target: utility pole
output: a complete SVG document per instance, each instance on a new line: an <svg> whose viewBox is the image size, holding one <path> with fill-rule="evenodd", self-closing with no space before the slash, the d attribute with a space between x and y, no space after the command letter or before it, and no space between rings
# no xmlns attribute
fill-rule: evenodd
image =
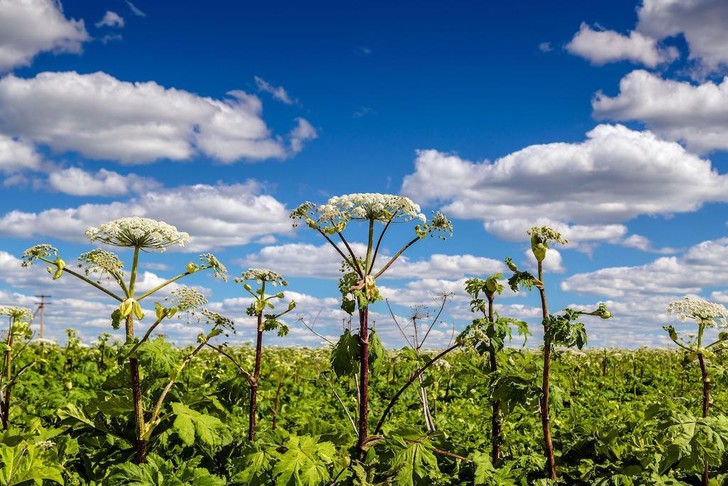
<svg viewBox="0 0 728 486"><path fill-rule="evenodd" d="M34 296L40 298L40 302L37 303L38 307L33 316L33 320L39 312L40 316L39 338L43 338L44 332L44 310L46 305L51 303L46 303L45 299L53 297L50 295L36 295Z"/></svg>

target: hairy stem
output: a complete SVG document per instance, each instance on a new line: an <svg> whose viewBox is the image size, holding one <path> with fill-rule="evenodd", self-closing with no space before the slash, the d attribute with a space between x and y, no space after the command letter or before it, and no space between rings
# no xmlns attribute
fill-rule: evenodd
<svg viewBox="0 0 728 486"><path fill-rule="evenodd" d="M3 392L2 415L2 425L4 430L9 429L9 417L11 394L12 388L11 384L12 378L12 357L13 335L13 325L15 320L11 318L9 326L8 334L6 342L7 347L6 347L4 359L4 372L6 381Z"/></svg>
<svg viewBox="0 0 728 486"><path fill-rule="evenodd" d="M368 318L368 307L359 308L360 327L359 331L360 347L360 375L359 398L359 418L358 431L359 435L357 445L357 459L363 460L366 451L365 449L368 437L368 396L369 374L369 341Z"/></svg>
<svg viewBox="0 0 728 486"><path fill-rule="evenodd" d="M257 396L259 381L262 357L263 320L262 310L257 317L257 335L255 361L253 376L253 380L251 384L251 393L249 405L249 425L248 438L251 442L255 440L255 433L257 409Z"/></svg>
<svg viewBox="0 0 728 486"><path fill-rule="evenodd" d="M704 357L701 351L698 354L698 359L701 371L703 387L703 397L702 416L707 417L709 413L710 397L710 380L708 375ZM704 486L708 486L709 482L709 465L706 459L702 476L702 483Z"/></svg>
<svg viewBox="0 0 728 486"><path fill-rule="evenodd" d="M543 367L542 384L542 392L540 402L540 407L546 464L546 474L553 480L557 479L554 449L552 439L550 421L550 404L549 391L550 370L552 345L550 337L550 329L548 329L548 321L549 313L546 299L545 286L542 284L538 286L541 302L544 331ZM538 274L540 282L543 282L543 273L542 262L538 261Z"/></svg>

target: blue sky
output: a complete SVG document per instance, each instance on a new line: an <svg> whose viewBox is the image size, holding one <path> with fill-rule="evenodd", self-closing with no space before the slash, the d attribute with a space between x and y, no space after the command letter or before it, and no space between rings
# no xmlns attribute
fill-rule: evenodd
<svg viewBox="0 0 728 486"><path fill-rule="evenodd" d="M67 327L76 327L88 342L107 329L112 303L67 276L53 283L43 268L21 269L18 260L24 248L40 242L51 242L68 262L93 247L83 239L84 229L118 217L134 215L164 220L191 234L193 240L185 250L145 255L145 286L170 276L200 252L213 251L236 276L249 267L268 267L290 278L289 295L298 301L288 338L268 337L269 344L321 344L295 319L302 317L324 335L336 337L343 317L337 303L335 252L307 228L292 229L287 214L305 199L322 204L331 196L356 192L394 193L411 197L427 213L442 209L454 221L455 235L448 240L417 243L379 284L403 324L415 304L432 306L440 291L454 294L430 339L432 346L442 346L470 321L463 279L505 270L505 256L529 268L527 229L536 224L555 225L571 242L547 257L547 282L551 310L607 302L615 316L611 321L587 322L591 346L668 345L662 325L674 322L664 311L668 303L689 294L728 304L728 236L726 232L728 189L728 81L724 81L728 59L728 6L720 0L548 2L358 2L176 2L173 9L160 2L0 0L0 304L36 305L36 293L53 295L46 317L48 336L62 338ZM242 287L197 275L185 283L202 289L215 309L237 320L239 333L232 339L245 342L252 334ZM501 314L529 320L539 341L536 295L505 293L498 302ZM371 309L386 345L399 348L404 342L382 302ZM183 320L161 330L180 343L192 340L200 328ZM386 241L391 255L409 235L403 228Z"/></svg>

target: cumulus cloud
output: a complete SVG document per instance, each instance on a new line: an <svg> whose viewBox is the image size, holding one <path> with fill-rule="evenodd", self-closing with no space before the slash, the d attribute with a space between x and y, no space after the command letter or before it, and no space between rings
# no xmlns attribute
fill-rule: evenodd
<svg viewBox="0 0 728 486"><path fill-rule="evenodd" d="M120 28L124 27L124 19L120 15L115 12L111 11L107 11L103 17L100 21L96 23L96 27L105 27L103 26Z"/></svg>
<svg viewBox="0 0 728 486"><path fill-rule="evenodd" d="M41 167L41 157L35 150L33 146L22 141L0 134L0 173L7 174L12 174L26 169L37 170Z"/></svg>
<svg viewBox="0 0 728 486"><path fill-rule="evenodd" d="M728 238L702 242L688 249L683 255L677 256L662 257L644 265L636 266L604 268L593 272L573 275L564 280L560 286L563 291L584 294L598 295L610 298L627 298L638 301L646 296L663 294L681 296L687 294L699 294L706 289L728 285Z"/></svg>
<svg viewBox="0 0 728 486"><path fill-rule="evenodd" d="M487 230L502 235L520 234L525 240L525 231L542 217L563 226L567 238L618 241L626 232L621 223L641 215L664 215L698 210L704 203L728 201L728 176L717 173L708 161L689 153L679 144L662 140L650 132L634 131L620 125L599 125L587 134L587 140L580 143L555 143L530 146L492 162L470 162L455 155L432 150L418 150L414 173L405 177L401 191L421 202L440 202L446 214L457 218L482 220Z"/></svg>
<svg viewBox="0 0 728 486"><path fill-rule="evenodd" d="M646 252L665 254L677 253L676 249L668 247L662 248L655 248L649 239L641 235L634 234L622 240L621 244L626 247L633 248Z"/></svg>
<svg viewBox="0 0 728 486"><path fill-rule="evenodd" d="M85 28L83 20L66 19L61 9L60 3L53 0L0 0L0 72L9 70L15 67L30 65L32 60L38 53L48 51L77 53L81 51L82 43L89 40L89 36Z"/></svg>
<svg viewBox="0 0 728 486"><path fill-rule="evenodd" d="M610 97L598 92L592 103L595 117L599 119L626 120L638 120L644 122L649 128L667 139L683 142L691 151L706 152L713 150L728 150L728 77L719 84L711 82L695 85L690 83L663 79L657 75L641 70L637 70L630 73L620 81L620 92L616 97Z"/></svg>
<svg viewBox="0 0 728 486"><path fill-rule="evenodd" d="M123 175L105 169L101 169L95 173L88 172L80 168L66 168L51 173L48 178L50 187L62 193L78 196L105 196L110 197L124 195L131 193L144 193L160 187L159 183L152 179L143 177L133 174Z"/></svg>
<svg viewBox="0 0 728 486"><path fill-rule="evenodd" d="M677 0L644 0L642 5L638 11L638 20L637 31L657 39L662 39L683 34L690 51L689 58L697 62L702 72L709 72L725 67L728 62L728 26L725 21L728 16L728 3L722 0L691 0L687 1Z"/></svg>
<svg viewBox="0 0 728 486"><path fill-rule="evenodd" d="M228 164L243 159L251 161L273 158L285 158L301 150L303 143L315 137L315 129L305 120L299 118L289 138L290 149L282 137L272 135L262 118L262 104L258 98L241 91L231 91L225 99L219 100L200 96L181 90L163 87L154 82L132 83L119 80L105 73L81 74L74 72L44 72L29 80L10 75L0 79L0 127L5 133L46 145L57 151L74 151L90 158L119 161L128 164L152 162L159 159L184 160L200 154Z"/></svg>
<svg viewBox="0 0 728 486"><path fill-rule="evenodd" d="M268 93L272 95L274 99L278 100L285 104L291 105L297 102L290 98L286 90L282 86L275 87L265 80L255 75L254 79L257 87L259 91Z"/></svg>
<svg viewBox="0 0 728 486"><path fill-rule="evenodd" d="M85 241L84 233L87 228L117 218L129 216L141 216L165 221L191 234L191 242L184 250L194 252L215 248L243 245L264 235L273 234L289 234L292 230L286 207L270 195L260 194L261 188L255 181L243 184L221 185L214 186L201 184L156 190L142 194L125 202L114 202L107 204L84 204L74 208L54 208L36 212L11 211L0 217L0 236L26 238L40 236L47 236L73 241Z"/></svg>
<svg viewBox="0 0 728 486"><path fill-rule="evenodd" d="M247 256L240 263L245 267L282 268L286 276L295 277L335 278L342 276L340 270L341 258L329 244L325 243L319 246L301 243L293 243L282 245L264 247L259 252ZM505 270L505 265L501 262L493 259L468 255L456 255L434 254L425 260L414 260L402 255L380 278L397 278L406 279L419 278L425 275L431 278L456 279L465 276L482 276ZM366 246L357 242L350 245L357 255L363 255L366 251ZM381 265L388 261L389 257L381 254L377 259Z"/></svg>
<svg viewBox="0 0 728 486"><path fill-rule="evenodd" d="M639 32L633 31L626 36L612 30L597 30L593 29L585 23L582 23L580 29L566 46L566 50L573 54L589 60L592 64L599 65L620 61L627 61L652 67L675 60L679 54L674 47L664 48L660 47L655 39L646 36Z"/></svg>

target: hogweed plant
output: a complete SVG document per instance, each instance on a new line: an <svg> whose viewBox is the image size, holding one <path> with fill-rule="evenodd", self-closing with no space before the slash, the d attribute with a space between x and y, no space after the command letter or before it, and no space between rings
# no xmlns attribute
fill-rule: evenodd
<svg viewBox="0 0 728 486"><path fill-rule="evenodd" d="M135 339L135 325L144 318L141 302L180 279L204 270L211 270L215 276L225 280L226 269L213 254L200 254L200 263L189 262L184 271L145 292L137 292L137 281L140 253L162 251L174 246L184 246L189 240L189 235L164 222L140 217L125 217L86 230L86 237L92 242L132 250L132 262L127 275L124 269L124 264L115 253L101 248L96 248L79 256L77 268L71 269L59 255L57 249L48 244L40 244L27 249L23 254L23 266L28 267L38 261L48 264L47 270L55 280L69 274L116 300L120 305L111 314L113 328L118 330L123 320L125 328L126 344L130 349L126 358L129 368L134 410L135 434L135 460L139 463L144 462L147 452L147 443L154 426L155 416L147 424L144 408L137 350L150 339L152 331L166 319L173 317L179 311L191 311L203 304L205 298L190 291L177 291L174 305L166 307L159 302L155 303L155 320L148 328L141 340ZM210 313L208 321L213 323L213 334L218 333L223 321ZM117 288L109 288L103 284L114 283Z"/></svg>
<svg viewBox="0 0 728 486"><path fill-rule="evenodd" d="M553 315L549 313L543 271L543 264L551 244L558 243L562 245L568 243L557 230L544 226L531 228L527 233L530 237L531 249L537 263L537 277L525 271L520 271L515 263L510 258L506 258L506 264L513 273L508 282L512 290L517 292L521 287L529 290L535 286L539 292L542 313L543 339L543 366L539 410L541 418L546 464L545 470L548 477L553 480L557 480L557 474L551 430L550 405L550 378L551 356L556 346L583 348L586 343L586 331L583 324L576 320L581 316L586 315L597 316L607 320L612 315L601 302L595 311L578 311L566 308L561 314Z"/></svg>
<svg viewBox="0 0 728 486"><path fill-rule="evenodd" d="M721 327L725 328L728 324L728 309L721 304L710 302L701 298L692 296L686 296L682 300L671 302L667 308L668 314L675 314L680 321L694 320L699 328L696 337L681 338L672 324L664 327L671 340L686 352L691 361L697 358L701 373L702 385L702 417L708 417L711 400L711 382L706 361L716 353L725 350L728 346L728 332L724 331L720 332L716 341L706 345L704 341L704 333L707 328ZM702 478L702 484L707 486L709 482L709 464L707 458L704 462Z"/></svg>
<svg viewBox="0 0 728 486"><path fill-rule="evenodd" d="M356 336L344 334L334 350L334 361L341 361L341 356L354 358L358 355L359 369L358 405L359 409L356 457L361 460L370 444L368 432L369 401L370 341L374 348L381 348L381 344L373 340L369 330L369 305L381 299L376 282L409 247L426 237L439 233L442 238L452 234L452 223L443 215L437 212L429 223L417 204L406 197L386 194L364 193L330 198L323 206L305 201L290 214L295 226L301 221L319 233L341 257L344 274L339 283L339 289L342 295L342 309L350 315L358 310L359 328ZM376 267L384 237L393 224L417 221L414 228L415 235L381 266ZM367 227L367 240L365 255L357 255L343 233L351 221L364 223ZM350 370L353 366L336 367L337 373ZM383 225L377 237L376 223Z"/></svg>
<svg viewBox="0 0 728 486"><path fill-rule="evenodd" d="M530 334L527 324L523 321L499 316L494 309L495 296L502 293L504 287L499 281L503 276L498 272L484 279L474 278L465 281L465 291L471 296L470 305L471 312L482 314L483 317L476 318L466 328L460 336L459 340L474 347L481 354L488 354L491 379L496 378L498 371L498 353L503 350L506 340L512 338L512 326L516 327L519 335L526 337ZM500 401L492 397L491 437L492 441L491 460L493 464L498 464L500 457L500 449L502 441L502 428L503 418Z"/></svg>
<svg viewBox="0 0 728 486"><path fill-rule="evenodd" d="M18 377L35 362L30 363L16 372L13 366L13 361L20 353L32 336L29 323L33 319L30 309L23 307L4 306L0 308L0 315L9 316L9 323L7 335L5 341L2 345L4 352L1 393L0 416L2 423L3 429L7 430L10 426L10 409L12 389Z"/></svg>
<svg viewBox="0 0 728 486"><path fill-rule="evenodd" d="M252 268L242 274L242 276L234 279L238 283L243 283L243 287L254 299L246 311L247 315L256 318L257 324L255 358L253 372L245 370L240 361L222 347L209 345L214 349L229 359L248 382L250 386L248 439L251 441L255 440L258 389L260 382L262 355L263 332L277 330L280 337L288 334L288 327L278 319L292 311L296 306L295 301L289 301L286 310L276 313L266 313L266 310L275 308L274 299L282 300L285 296L283 292L279 292L268 295L265 287L287 286L287 282L281 275L271 270ZM254 281L260 286L255 290L248 281ZM277 407L275 413L277 417Z"/></svg>

